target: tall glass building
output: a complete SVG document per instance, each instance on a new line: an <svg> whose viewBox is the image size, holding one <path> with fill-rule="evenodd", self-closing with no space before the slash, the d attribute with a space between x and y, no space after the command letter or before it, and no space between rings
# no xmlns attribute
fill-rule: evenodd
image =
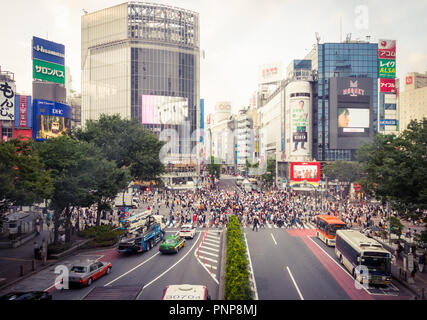
<svg viewBox="0 0 427 320"><path fill-rule="evenodd" d="M350 161L354 159L356 149L338 149L330 147L330 118L331 113L330 106L330 87L331 79L336 77L341 78L347 77L356 78L372 78L372 112L369 120L375 134L377 132L378 124L377 90L378 67L378 44L365 42L349 42L340 43L327 43L315 45L313 50L304 58L312 60L312 68L317 71L317 82L315 86L315 96L313 102L313 157L319 161L326 161L345 160Z"/></svg>
<svg viewBox="0 0 427 320"><path fill-rule="evenodd" d="M120 114L123 118L136 119L163 139L170 140L173 135L168 157L171 163L179 163L187 160L194 147L199 141L200 115L200 60L199 13L170 6L131 1L109 8L83 15L81 20L82 48L81 68L82 72L82 126L89 119L98 119L101 114Z"/></svg>

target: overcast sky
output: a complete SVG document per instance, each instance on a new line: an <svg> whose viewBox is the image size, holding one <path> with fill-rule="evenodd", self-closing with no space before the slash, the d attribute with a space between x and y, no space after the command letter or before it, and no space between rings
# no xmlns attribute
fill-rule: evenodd
<svg viewBox="0 0 427 320"><path fill-rule="evenodd" d="M365 39L366 35L371 35L371 42L376 42L380 39L397 39L397 75L400 79L408 72L416 71L424 73L427 69L427 41L425 35L427 28L427 0L389 0L385 1L373 0L346 1L332 0L184 0L152 0L151 3L160 3L183 8L198 12L200 16L201 49L205 51L205 59L201 59L201 77L200 82L201 98L205 98L205 105L209 112L217 101L231 101L235 110L248 104L252 94L257 88L259 66L273 62L282 62L285 69L292 59L302 59L316 41L315 32L320 34L321 42L338 42L351 32L353 39ZM16 0L2 2L0 24L1 30L0 65L2 70L14 72L18 93L31 94L32 69L31 54L31 38L36 36L64 44L66 51L66 65L70 67L74 90L80 92L81 28L81 18L84 8L88 13L126 2L121 0ZM340 34L340 19L343 23Z"/></svg>

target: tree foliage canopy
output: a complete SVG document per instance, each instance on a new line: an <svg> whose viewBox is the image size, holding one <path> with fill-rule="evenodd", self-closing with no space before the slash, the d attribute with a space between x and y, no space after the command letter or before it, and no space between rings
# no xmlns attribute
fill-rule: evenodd
<svg viewBox="0 0 427 320"><path fill-rule="evenodd" d="M53 186L51 178L38 156L34 154L30 142L15 140L11 140L7 142L0 142L0 200L1 202L0 213L4 212L12 205L31 205L35 202L40 202L51 195L53 191Z"/></svg>
<svg viewBox="0 0 427 320"><path fill-rule="evenodd" d="M114 160L119 168L127 167L133 179L145 181L154 180L164 171L164 167L160 160L160 151L164 143L148 130L140 123L135 120L129 120L123 119L118 115L101 115L100 120L87 120L85 129L78 129L73 132L73 136L79 140L92 143L101 149L107 160Z"/></svg>
<svg viewBox="0 0 427 320"><path fill-rule="evenodd" d="M366 177L362 181L361 185L367 192L383 202L390 201L393 207L401 213L412 214L418 209L423 210L427 209L427 119L419 121L411 121L407 128L402 134L397 137L389 135L377 135L372 143L363 145L357 152L357 159L363 163L363 169L366 173Z"/></svg>
<svg viewBox="0 0 427 320"><path fill-rule="evenodd" d="M362 174L362 167L360 163L352 161L353 162L347 161L341 161L339 160L326 164L322 171L329 180L334 180L336 179L342 182L347 182L349 183L354 182L361 178Z"/></svg>

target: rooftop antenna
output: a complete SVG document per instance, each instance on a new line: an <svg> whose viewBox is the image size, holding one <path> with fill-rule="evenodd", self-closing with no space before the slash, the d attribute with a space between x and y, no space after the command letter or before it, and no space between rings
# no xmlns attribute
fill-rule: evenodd
<svg viewBox="0 0 427 320"><path fill-rule="evenodd" d="M351 40L351 33L350 33L346 35L346 42L350 42Z"/></svg>
<svg viewBox="0 0 427 320"><path fill-rule="evenodd" d="M317 43L318 45L320 41L320 36L318 32L315 32Z"/></svg>
<svg viewBox="0 0 427 320"><path fill-rule="evenodd" d="M340 42L342 42L342 16L340 16Z"/></svg>
<svg viewBox="0 0 427 320"><path fill-rule="evenodd" d="M88 12L84 9L82 9L84 13L84 14L88 14Z"/></svg>
<svg viewBox="0 0 427 320"><path fill-rule="evenodd" d="M366 39L369 44L371 36L369 35L368 36L367 34Z"/></svg>

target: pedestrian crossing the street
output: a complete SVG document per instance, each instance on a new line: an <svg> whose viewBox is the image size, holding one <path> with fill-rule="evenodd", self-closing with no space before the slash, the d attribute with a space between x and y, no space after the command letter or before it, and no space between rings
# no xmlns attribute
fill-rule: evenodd
<svg viewBox="0 0 427 320"><path fill-rule="evenodd" d="M280 227L276 224L265 222L264 227L262 227L258 226L258 229L264 229L262 228L269 229L282 229L286 230L297 229L316 229L316 226L314 225L310 222L303 222L303 225L299 224L298 224L291 226L284 225ZM253 229L253 226L251 225L244 225L243 228L246 229Z"/></svg>

